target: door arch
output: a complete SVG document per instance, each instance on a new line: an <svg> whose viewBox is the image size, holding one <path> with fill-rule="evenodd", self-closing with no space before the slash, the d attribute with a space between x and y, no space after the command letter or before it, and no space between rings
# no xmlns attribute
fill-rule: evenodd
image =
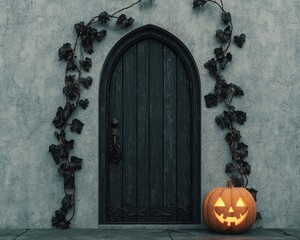
<svg viewBox="0 0 300 240"><path fill-rule="evenodd" d="M200 110L201 106L200 87L200 79L197 67L189 50L179 39L170 33L156 26L146 25L131 32L118 41L107 56L103 66L100 81L99 132L99 223L200 223L200 182L201 144L200 137L201 133ZM110 150L110 146L113 128L111 124L112 119L117 119L119 123L117 127L122 155L121 160L114 163Z"/></svg>

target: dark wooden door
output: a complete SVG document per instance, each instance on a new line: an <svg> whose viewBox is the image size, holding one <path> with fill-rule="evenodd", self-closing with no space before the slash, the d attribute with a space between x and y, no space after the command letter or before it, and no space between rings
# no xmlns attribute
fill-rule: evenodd
<svg viewBox="0 0 300 240"><path fill-rule="evenodd" d="M106 96L106 127L106 171L105 188L105 223L199 223L200 213L199 207L200 203L200 154L195 154L195 145L200 153L200 138L195 136L195 117L195 106L189 69L176 49L160 40L150 35L128 45L118 57L111 71ZM122 154L120 159L116 161L116 154L112 154L112 144L119 144ZM117 128L119 135L116 143L111 143ZM118 125L112 125L112 119L118 120Z"/></svg>

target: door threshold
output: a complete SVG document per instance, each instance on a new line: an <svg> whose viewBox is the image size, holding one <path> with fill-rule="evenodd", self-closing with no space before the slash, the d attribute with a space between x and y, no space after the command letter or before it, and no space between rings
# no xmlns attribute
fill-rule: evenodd
<svg viewBox="0 0 300 240"><path fill-rule="evenodd" d="M202 229L206 228L205 225L201 224L102 224L98 226L98 229L105 230L112 230L131 229Z"/></svg>

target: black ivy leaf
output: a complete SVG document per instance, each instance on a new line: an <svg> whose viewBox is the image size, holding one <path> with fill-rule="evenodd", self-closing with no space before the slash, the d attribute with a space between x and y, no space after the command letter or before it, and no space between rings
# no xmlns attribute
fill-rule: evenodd
<svg viewBox="0 0 300 240"><path fill-rule="evenodd" d="M65 229L69 228L70 222L65 219L65 215L62 211L58 210L56 211L55 212L55 217L52 217L52 225L58 227L56 228Z"/></svg>
<svg viewBox="0 0 300 240"><path fill-rule="evenodd" d="M256 202L257 200L256 196L257 194L257 190L256 190L252 188L249 189L248 187L247 189L251 194Z"/></svg>
<svg viewBox="0 0 300 240"><path fill-rule="evenodd" d="M71 47L71 44L69 43L65 43L58 51L58 53L60 60L65 59L63 60L67 60L72 57L73 53L73 51Z"/></svg>
<svg viewBox="0 0 300 240"><path fill-rule="evenodd" d="M71 126L70 128L72 132L74 131L79 134L81 134L82 129L84 125L81 121L77 119L73 119L72 124L71 122Z"/></svg>
<svg viewBox="0 0 300 240"><path fill-rule="evenodd" d="M227 98L228 90L229 92L228 84L223 80L218 80L215 85L215 95L221 98L225 99Z"/></svg>
<svg viewBox="0 0 300 240"><path fill-rule="evenodd" d="M71 162L67 163L62 163L59 167L58 169L58 173L62 176L66 178L68 178L72 176L74 176L74 172L79 170L81 169L82 159L78 158L74 156L71 157Z"/></svg>
<svg viewBox="0 0 300 240"><path fill-rule="evenodd" d="M74 84L74 76L69 76L71 75L67 76L66 75L65 81L66 85L63 89L63 93L66 95L69 100L71 100L75 99L78 93L78 88L77 84Z"/></svg>
<svg viewBox="0 0 300 240"><path fill-rule="evenodd" d="M222 115L218 115L215 119L216 122L222 129L226 127L226 128L230 128L232 120L231 121L231 116L229 112L225 111L224 111Z"/></svg>
<svg viewBox="0 0 300 240"><path fill-rule="evenodd" d="M223 44L228 42L231 39L232 31L230 27L231 26L227 26L224 31L220 30L217 30L216 33L216 37L219 41L219 42Z"/></svg>
<svg viewBox="0 0 300 240"><path fill-rule="evenodd" d="M222 17L221 15L222 19L222 21L227 25L230 21L231 23L231 16L230 12L222 12Z"/></svg>
<svg viewBox="0 0 300 240"><path fill-rule="evenodd" d="M69 75L65 77L65 83L66 85L70 85L70 84L74 83L75 77L75 75Z"/></svg>
<svg viewBox="0 0 300 240"><path fill-rule="evenodd" d="M61 130L59 134L56 130L54 133L54 135L58 141L59 140L62 138L65 138L66 134L64 130Z"/></svg>
<svg viewBox="0 0 300 240"><path fill-rule="evenodd" d="M76 70L77 67L73 59L69 59L67 62L67 65L66 70L68 71L72 71Z"/></svg>
<svg viewBox="0 0 300 240"><path fill-rule="evenodd" d="M81 84L82 84L84 88L88 89L89 87L90 85L91 87L92 82L92 78L90 77L86 77L88 78L80 78L79 80Z"/></svg>
<svg viewBox="0 0 300 240"><path fill-rule="evenodd" d="M236 167L232 164L234 163L228 163L227 165L226 163L225 171L228 175L229 174L236 170Z"/></svg>
<svg viewBox="0 0 300 240"><path fill-rule="evenodd" d="M215 59L213 57L212 59L205 63L204 66L207 70L208 69L211 74L216 74L218 70L217 68L217 64Z"/></svg>
<svg viewBox="0 0 300 240"><path fill-rule="evenodd" d="M234 175L229 178L232 180L232 185L233 183L234 187L241 187L244 185L244 181L243 178L238 178L238 177Z"/></svg>
<svg viewBox="0 0 300 240"><path fill-rule="evenodd" d="M234 96L243 96L244 94L243 90L238 86L232 83L231 82L228 86L231 90L233 92Z"/></svg>
<svg viewBox="0 0 300 240"><path fill-rule="evenodd" d="M93 48L93 44L94 40L96 40L100 42L106 35L106 30L102 30L98 32L96 29L90 26L88 27L85 26L83 22L82 22L75 24L75 26L74 26L77 32L77 34L81 36L81 45L86 53L92 54L94 52Z"/></svg>
<svg viewBox="0 0 300 240"><path fill-rule="evenodd" d="M92 27L88 27L87 30L87 35L90 39L91 37L92 42L96 37L97 33L97 30L96 29Z"/></svg>
<svg viewBox="0 0 300 240"><path fill-rule="evenodd" d="M101 12L98 17L98 21L102 24L106 23L109 19L110 20L109 14L105 11L103 12Z"/></svg>
<svg viewBox="0 0 300 240"><path fill-rule="evenodd" d="M247 118L246 117L246 113L242 111L235 111L235 119L239 124L243 125Z"/></svg>
<svg viewBox="0 0 300 240"><path fill-rule="evenodd" d="M93 49L93 40L88 36L83 36L82 39L81 43L83 48L86 53L91 54L94 52Z"/></svg>
<svg viewBox="0 0 300 240"><path fill-rule="evenodd" d="M116 25L120 25L123 24L123 20L124 22L127 18L125 14L121 14L118 18L116 24Z"/></svg>
<svg viewBox="0 0 300 240"><path fill-rule="evenodd" d="M215 106L217 106L217 98L215 94L210 93L204 97L205 99L206 107L209 108Z"/></svg>
<svg viewBox="0 0 300 240"><path fill-rule="evenodd" d="M57 224L65 218L65 214L62 212L58 210L56 210L55 213L55 217L52 218L52 224L55 225Z"/></svg>
<svg viewBox="0 0 300 240"><path fill-rule="evenodd" d="M256 214L256 220L262 220L261 214L262 213L258 212Z"/></svg>
<svg viewBox="0 0 300 240"><path fill-rule="evenodd" d="M62 207L60 208L61 212L66 213L67 213L68 209L72 208L74 205L74 196L70 194L66 194L64 198L62 200Z"/></svg>
<svg viewBox="0 0 300 240"><path fill-rule="evenodd" d="M231 53L227 53L225 58L222 59L220 63L220 67L223 71L224 70L228 62L230 62L232 59L232 54Z"/></svg>
<svg viewBox="0 0 300 240"><path fill-rule="evenodd" d="M134 19L130 17L129 19L125 20L124 25L124 27L128 27L128 26L132 25L132 24L134 21Z"/></svg>
<svg viewBox="0 0 300 240"><path fill-rule="evenodd" d="M69 164L63 163L59 166L58 171L58 172L61 176L69 178L68 177L74 176L73 175L75 170L69 167Z"/></svg>
<svg viewBox="0 0 300 240"><path fill-rule="evenodd" d="M118 18L116 24L117 25L125 27L131 26L134 21L134 19L130 17L130 18L127 19L126 15L125 14L121 14Z"/></svg>
<svg viewBox="0 0 300 240"><path fill-rule="evenodd" d="M74 176L69 176L71 177L64 177L64 187L67 189L73 189L75 186L75 180Z"/></svg>
<svg viewBox="0 0 300 240"><path fill-rule="evenodd" d="M69 102L68 101L63 109L61 106L60 106L57 111L56 116L53 121L52 121L56 128L60 128L63 127L68 120L72 113L75 109L75 106Z"/></svg>
<svg viewBox="0 0 300 240"><path fill-rule="evenodd" d="M234 142L239 142L241 137L240 132L241 131L238 131L234 128L232 128L231 132L227 133L225 137L226 141L228 142L229 146L232 146Z"/></svg>
<svg viewBox="0 0 300 240"><path fill-rule="evenodd" d="M249 175L251 172L251 166L248 162L244 161L241 161L239 164L240 167L243 174Z"/></svg>
<svg viewBox="0 0 300 240"><path fill-rule="evenodd" d="M222 61L223 60L225 56L224 55L223 48L221 45L219 48L215 48L214 51L214 53L218 61Z"/></svg>
<svg viewBox="0 0 300 240"><path fill-rule="evenodd" d="M105 36L106 36L107 32L106 30L102 30L98 32L97 32L94 37L95 37L96 40L100 42Z"/></svg>
<svg viewBox="0 0 300 240"><path fill-rule="evenodd" d="M92 59L87 57L86 56L85 60L81 60L79 61L81 66L84 70L88 72L90 68L92 65Z"/></svg>
<svg viewBox="0 0 300 240"><path fill-rule="evenodd" d="M62 154L62 158L67 159L69 155L68 155L70 150L73 149L74 145L74 140L72 139L69 141L68 141L65 139L61 139L62 143L63 143L62 146L63 153Z"/></svg>
<svg viewBox="0 0 300 240"><path fill-rule="evenodd" d="M82 99L77 103L84 109L86 109L87 108L89 104L89 100L88 99L82 100Z"/></svg>
<svg viewBox="0 0 300 240"><path fill-rule="evenodd" d="M81 35L85 33L86 31L86 25L85 27L84 22L78 22L80 23L76 23L74 26L75 29L78 35Z"/></svg>
<svg viewBox="0 0 300 240"><path fill-rule="evenodd" d="M74 144L74 140L69 140L71 141L66 140L65 138L59 137L61 145L53 145L55 144L50 145L49 150L49 152L51 152L53 158L56 164L59 164L61 159L67 159L69 154L69 152L72 148L73 149Z"/></svg>
<svg viewBox="0 0 300 240"><path fill-rule="evenodd" d="M242 47L245 42L246 38L245 34L241 34L240 36L234 36L234 41L238 47L242 48Z"/></svg>
<svg viewBox="0 0 300 240"><path fill-rule="evenodd" d="M59 164L60 160L61 152L61 147L60 145L56 145L52 144L51 146L50 144L49 151L50 152L51 152L53 158L56 164Z"/></svg>
<svg viewBox="0 0 300 240"><path fill-rule="evenodd" d="M236 150L237 151L239 152L240 156L245 157L248 155L248 146L242 142L240 143L238 143Z"/></svg>
<svg viewBox="0 0 300 240"><path fill-rule="evenodd" d="M248 146L246 144L242 143L238 143L237 146L238 147L233 147L232 150L232 159L236 161L241 162L248 154Z"/></svg>
<svg viewBox="0 0 300 240"><path fill-rule="evenodd" d="M76 84L73 84L69 86L65 86L63 89L63 92L67 97L69 100L72 100L76 98L77 90L76 86L74 85Z"/></svg>
<svg viewBox="0 0 300 240"><path fill-rule="evenodd" d="M201 7L208 1L206 0L194 0L193 3L193 8L200 7L201 5Z"/></svg>
<svg viewBox="0 0 300 240"><path fill-rule="evenodd" d="M68 167L75 171L81 170L82 159L78 158L74 156L72 156L71 159L71 164L70 162Z"/></svg>
<svg viewBox="0 0 300 240"><path fill-rule="evenodd" d="M62 131L58 134L56 131L55 134L56 138L59 140L61 148L62 154L61 152L61 157L67 159L68 157L68 153L72 148L73 150L74 145L74 141L72 138L69 142L65 137L66 134L65 134L64 130L60 130Z"/></svg>

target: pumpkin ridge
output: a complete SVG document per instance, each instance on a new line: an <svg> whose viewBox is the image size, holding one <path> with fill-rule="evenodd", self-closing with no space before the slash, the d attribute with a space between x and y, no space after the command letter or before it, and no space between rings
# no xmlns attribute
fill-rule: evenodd
<svg viewBox="0 0 300 240"><path fill-rule="evenodd" d="M209 215L210 211L210 210L214 208L214 205L210 206L210 204L209 203L213 200L211 199L215 198L215 195L220 195L220 191L222 194L223 190L222 188L216 188L211 191L211 193L208 197L207 203L205 207L204 205L206 217L207 221L207 223L206 223L209 228L216 231L215 227L212 226L215 224L213 224L211 220L212 220ZM213 203L214 204L215 200Z"/></svg>
<svg viewBox="0 0 300 240"><path fill-rule="evenodd" d="M246 223L246 224L242 225L244 226L241 230L241 232L245 232L249 230L249 224L252 225L253 225L254 219L251 213L254 211L250 211L250 205L253 208L255 205L255 201L253 204L252 198L253 198L251 194L244 188L237 188L241 196L242 196L248 207L248 211L251 212L248 214L248 218L245 219ZM256 212L256 207L255 207L255 211L253 212Z"/></svg>

